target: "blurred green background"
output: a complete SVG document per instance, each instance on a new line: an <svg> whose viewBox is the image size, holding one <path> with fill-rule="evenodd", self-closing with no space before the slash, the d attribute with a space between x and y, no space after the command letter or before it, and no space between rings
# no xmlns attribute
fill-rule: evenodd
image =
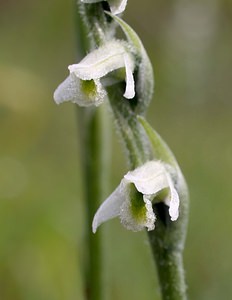
<svg viewBox="0 0 232 300"><path fill-rule="evenodd" d="M70 103L59 106L54 105L52 94L55 88L67 76L67 65L74 63L76 59L76 39L74 26L75 4L72 0L28 1L0 0L0 293L0 300L82 300L81 260L84 251L83 242L84 215L82 181L79 155L80 149L76 116L76 107ZM189 184L191 196L190 221L185 253L186 274L190 299L205 300L232 299L232 240L231 236L232 226L232 190L231 183L232 161L232 141L231 137L232 121L231 83L232 75L232 2L228 0L169 1L157 0L130 0L124 17L140 36L153 62L156 78L156 90L148 116L150 122L166 140L176 155ZM101 227L105 237L105 259L107 298L111 300L141 299L145 300L160 299L157 281L145 233L134 233L124 230L116 219ZM113 141L119 155L113 159L111 191L118 183L127 167L120 146L115 135Z"/></svg>

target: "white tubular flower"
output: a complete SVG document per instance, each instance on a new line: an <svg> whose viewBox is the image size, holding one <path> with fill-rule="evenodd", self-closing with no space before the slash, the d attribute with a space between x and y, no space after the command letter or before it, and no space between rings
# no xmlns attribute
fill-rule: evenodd
<svg viewBox="0 0 232 300"><path fill-rule="evenodd" d="M76 103L81 106L99 105L105 100L106 92L101 81L106 75L118 69L125 68L125 74L126 87L124 97L130 99L135 96L135 85L133 76L134 66L134 59L128 48L128 44L121 41L114 40L109 42L88 54L80 63L71 65L68 67L70 74L63 83L61 83L54 93L54 99L57 104L67 101L70 101Z"/></svg>
<svg viewBox="0 0 232 300"><path fill-rule="evenodd" d="M108 2L112 13L114 14L118 14L122 13L125 9L127 4L127 0L109 0L106 2ZM104 1L106 0L81 0L82 2L87 3L95 3Z"/></svg>
<svg viewBox="0 0 232 300"><path fill-rule="evenodd" d="M92 225L94 234L98 227L104 222L115 217L119 216L123 225L128 229L134 231L140 231L146 227L148 231L155 229L155 221L156 217L152 208L152 200L156 201L155 196L162 190L167 189L168 192L166 198L163 200L165 204L169 206L169 214L172 221L178 220L179 212L179 197L174 185L174 183L170 172L173 171L171 166L159 161L150 161L139 167L134 170L127 173L122 180L119 186L101 205L95 215Z"/></svg>

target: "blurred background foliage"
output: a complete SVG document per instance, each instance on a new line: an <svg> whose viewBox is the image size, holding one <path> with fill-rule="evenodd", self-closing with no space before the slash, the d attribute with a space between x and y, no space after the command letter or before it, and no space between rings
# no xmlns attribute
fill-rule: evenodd
<svg viewBox="0 0 232 300"><path fill-rule="evenodd" d="M74 29L76 8L74 1L52 0L48 1L0 0L0 194L0 300L67 300L82 299L81 267L84 254L83 234L84 222L83 196L79 154L80 142L77 129L76 108L71 102L57 107L53 102L52 96L55 88L67 75L67 65L76 62L76 34ZM228 0L169 1L157 0L130 0L124 18L139 34L153 62L156 78L156 90L148 116L150 122L166 140L176 155L189 184L191 199L190 221L185 253L185 264L190 299L209 300L232 299L232 264L231 217L232 203L231 198L232 142L231 138L232 120L231 84L232 76L232 2ZM145 232L136 234L123 229L116 219L101 227L105 237L105 284L107 288L107 299L117 300L160 299L156 277ZM126 169L126 164L117 138L113 134L114 154L112 164L112 180L109 192L116 186Z"/></svg>

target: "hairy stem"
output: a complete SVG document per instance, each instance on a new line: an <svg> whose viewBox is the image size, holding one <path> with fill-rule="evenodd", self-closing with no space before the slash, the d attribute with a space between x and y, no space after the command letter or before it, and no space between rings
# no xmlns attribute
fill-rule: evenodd
<svg viewBox="0 0 232 300"><path fill-rule="evenodd" d="M183 265L182 254L181 252L176 252L171 250L155 246L157 247L152 247L153 253L156 263L158 274L160 285L162 297L163 300L187 300L186 293L185 278Z"/></svg>
<svg viewBox="0 0 232 300"><path fill-rule="evenodd" d="M177 221L173 222L170 219L168 208L164 203L158 203L153 206L157 218L155 230L148 232L149 239L151 248L156 264L162 297L163 300L185 300L187 299L184 269L182 256L183 252L187 228L188 214L188 195L184 180L182 181L183 186L179 187L181 204L180 205L180 216Z"/></svg>
<svg viewBox="0 0 232 300"><path fill-rule="evenodd" d="M123 87L118 84L117 88L114 87L108 88L109 98L110 103L116 124L118 132L120 136L124 146L127 156L127 162L130 168L134 169L147 161L152 159L152 153L147 136L141 126L139 122L133 109L133 100L129 100L122 97L123 91Z"/></svg>

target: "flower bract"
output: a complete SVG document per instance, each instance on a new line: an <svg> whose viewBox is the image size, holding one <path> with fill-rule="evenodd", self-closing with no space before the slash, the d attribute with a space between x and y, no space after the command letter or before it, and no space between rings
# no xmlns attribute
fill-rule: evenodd
<svg viewBox="0 0 232 300"><path fill-rule="evenodd" d="M122 180L120 184L116 189L102 204L99 208L94 217L93 224L93 232L96 232L97 228L104 222L118 216L125 227L130 230L135 231L139 231L145 228L152 231L155 227L155 221L156 217L152 207L152 204L157 201L156 197L160 191L166 191L165 195L162 201L169 206L169 214L172 221L178 220L179 212L179 196L174 186L173 171L171 166L159 161L150 161L135 169L127 173Z"/></svg>

